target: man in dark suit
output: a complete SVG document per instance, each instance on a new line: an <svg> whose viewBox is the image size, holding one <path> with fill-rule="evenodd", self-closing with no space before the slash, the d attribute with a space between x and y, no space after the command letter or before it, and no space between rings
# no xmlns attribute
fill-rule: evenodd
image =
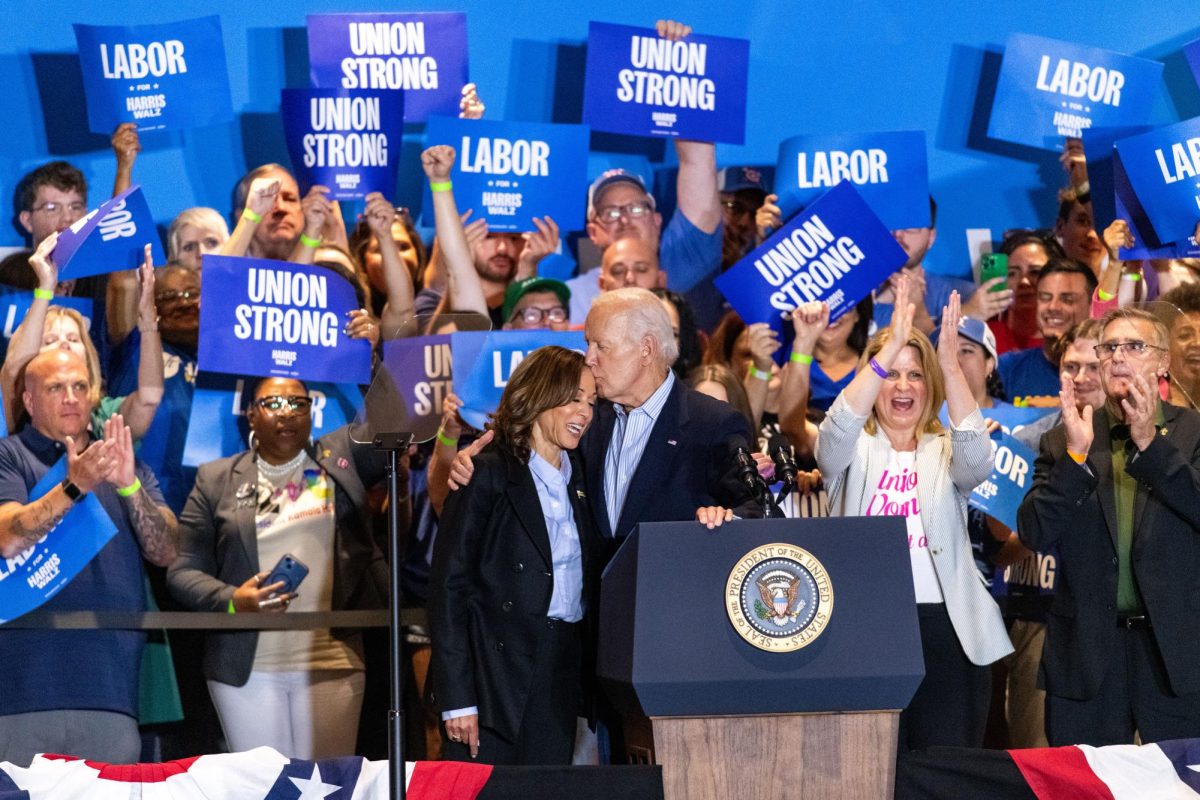
<svg viewBox="0 0 1200 800"><path fill-rule="evenodd" d="M1060 398L1064 423L1043 436L1032 488L1020 508L1019 529L1023 542L1035 551L1057 544L1061 560L1057 593L1050 610L1042 665L1048 738L1050 745L1131 743L1137 730L1144 742L1200 736L1200 500L1200 414L1159 402L1158 379L1167 368L1167 331L1155 317L1141 310L1112 311L1105 319L1098 350L1106 407L1077 411L1072 383L1064 382Z"/></svg>

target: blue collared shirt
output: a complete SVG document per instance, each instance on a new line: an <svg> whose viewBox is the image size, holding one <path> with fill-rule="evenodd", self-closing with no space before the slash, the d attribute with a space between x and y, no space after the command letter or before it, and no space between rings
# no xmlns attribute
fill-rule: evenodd
<svg viewBox="0 0 1200 800"><path fill-rule="evenodd" d="M553 589L547 616L569 622L579 622L583 617L583 578L581 545L569 495L569 482L572 474L570 460L565 452L561 454L560 468L556 468L536 453L532 451L529 466L539 497L549 538L553 568Z"/></svg>
<svg viewBox="0 0 1200 800"><path fill-rule="evenodd" d="M674 373L668 370L666 378L660 386L642 405L627 412L620 404L614 404L616 417L605 460L604 481L604 494L610 527L614 536L619 536L617 525L627 496L629 484L644 452L650 435L675 382Z"/></svg>

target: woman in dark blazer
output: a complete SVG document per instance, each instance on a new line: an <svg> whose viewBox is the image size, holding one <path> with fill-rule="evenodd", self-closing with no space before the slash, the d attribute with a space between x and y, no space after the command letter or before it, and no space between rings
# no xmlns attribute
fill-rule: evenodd
<svg viewBox="0 0 1200 800"><path fill-rule="evenodd" d="M569 764L573 753L577 718L582 710L584 650L590 638L585 632L584 615L595 610L596 547L599 541L585 494L583 470L572 452L590 423L596 396L595 382L580 353L550 345L534 351L515 370L489 427L496 433L493 443L476 458L473 481L447 499L434 549L429 612L432 636L432 699L445 724L445 756L458 760L474 758L493 764Z"/></svg>
<svg viewBox="0 0 1200 800"><path fill-rule="evenodd" d="M311 442L311 401L303 382L271 377L258 384L247 412L252 446L245 452L203 465L180 518L180 555L168 572L168 586L177 600L193 610L245 613L383 608L388 590L388 566L372 539L365 489L383 478L385 462L374 448L354 444L346 425ZM212 632L206 639L203 668L230 750L240 751L267 744L292 757L309 759L353 755L365 680L361 636L355 630ZM280 593L281 583L267 584L264 579L284 554L294 556L310 570L295 594Z"/></svg>

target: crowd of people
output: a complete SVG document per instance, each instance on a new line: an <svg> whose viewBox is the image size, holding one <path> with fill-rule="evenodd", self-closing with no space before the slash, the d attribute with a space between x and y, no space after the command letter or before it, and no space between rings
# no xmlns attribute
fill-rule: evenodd
<svg viewBox="0 0 1200 800"><path fill-rule="evenodd" d="M389 592L382 459L345 426L314 439L309 388L299 379L255 379L245 392L246 449L193 470L183 460L195 389L204 257L215 254L323 266L348 280L359 298L345 331L379 349L385 341L453 330L473 318L481 329L583 331L587 354L547 345L521 361L483 431L465 424L456 395L446 396L435 440L412 447L402 460L403 602L428 609L428 625L406 628L416 754L503 764L622 762L624 722L595 682L600 572L639 523L692 520L708 531L764 512L737 472L735 453L789 449L801 469L796 491L782 504L786 516L903 516L926 675L901 717L900 748L1113 744L1200 736L1200 448L1200 265L1189 261L1122 261L1119 250L1136 245L1127 222L1094 219L1083 153L1069 141L1057 218L1044 227L1007 231L995 248L1008 257L1008 276L977 283L925 271L924 259L937 240L935 200L929 227L893 231L908 260L850 312L833 321L825 303L807 303L789 313L790 353L768 325L742 321L712 283L786 221L761 169L718 165L713 143L675 140L677 207L666 221L643 176L613 168L587 186L586 258L565 282L539 271L564 253L565 221L541 217L527 234L492 231L477 209L459 208L451 181L455 148L430 141L420 163L432 189L434 236L425 242L407 211L376 191L352 220L321 185L304 192L281 164L256 165L236 185L232 230L219 209L187 208L168 227L166 265L153 264L149 245L141 268L64 282L53 255L59 234L96 205L81 171L59 160L22 177L15 200L29 248L0 262L0 283L34 298L7 345L0 382L9 436L0 441L0 557L16 558L92 496L118 532L45 607L48 611L178 608L235 615L382 608ZM26 765L36 752L66 752L109 763L157 759L182 713L216 713L220 737L208 742L190 725L177 754L268 745L299 759L373 751L387 670L371 653L371 634L347 629L211 631L199 656L136 630L0 629L0 660L12 667L0 688L0 760ZM969 493L990 475L1002 431L1039 452L1015 531L968 504ZM117 194L131 185L140 144L133 124L113 132ZM267 576L287 556L309 569L297 591ZM474 87L465 88L463 116L485 113ZM660 20L659 36L684 38L689 27ZM91 300L90 320L62 302L71 297ZM34 493L54 469L62 478Z"/></svg>

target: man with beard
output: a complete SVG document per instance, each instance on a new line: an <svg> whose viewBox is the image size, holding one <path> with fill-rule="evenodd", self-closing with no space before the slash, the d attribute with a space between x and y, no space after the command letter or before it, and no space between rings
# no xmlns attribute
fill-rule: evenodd
<svg viewBox="0 0 1200 800"><path fill-rule="evenodd" d="M1015 404L1051 407L1056 406L1060 383L1056 341L1089 315L1091 300L1097 284L1096 278L1087 267L1074 260L1051 258L1040 271L1037 280L1037 323L1042 346L1004 353L999 359L997 367L1007 399Z"/></svg>
<svg viewBox="0 0 1200 800"><path fill-rule="evenodd" d="M162 340L164 379L164 395L153 420L140 444L139 457L155 471L167 505L177 514L181 511L195 479L195 469L182 464L183 455L195 386L199 320L200 276L194 271L180 266L168 266L157 271L154 300L159 318L158 328ZM141 332L135 327L119 348L117 362L118 367L109 380L109 391L119 396L137 388L137 366Z"/></svg>
<svg viewBox="0 0 1200 800"><path fill-rule="evenodd" d="M1106 314L1097 351L1106 403L1102 409L1079 411L1072 384L1064 380L1060 396L1063 424L1043 437L1031 489L1019 510L1019 535L1028 547L1041 551L1056 544L1063 563L1048 620L1042 667L1049 744L1130 744L1138 733L1142 743L1196 737L1200 731L1200 619L1195 612L1195 578L1200 566L1200 413L1163 403L1158 397L1158 382L1169 364L1167 328L1153 315L1138 309L1119 309Z"/></svg>
<svg viewBox="0 0 1200 800"><path fill-rule="evenodd" d="M519 233L488 232L483 237L473 238L468 235L474 269L484 297L493 328L500 329L506 321L502 315L506 290L516 275L518 262L526 243ZM415 299L415 311L418 316L433 314L444 304L443 293L433 287L427 287L419 291ZM462 309L442 309L458 311Z"/></svg>

